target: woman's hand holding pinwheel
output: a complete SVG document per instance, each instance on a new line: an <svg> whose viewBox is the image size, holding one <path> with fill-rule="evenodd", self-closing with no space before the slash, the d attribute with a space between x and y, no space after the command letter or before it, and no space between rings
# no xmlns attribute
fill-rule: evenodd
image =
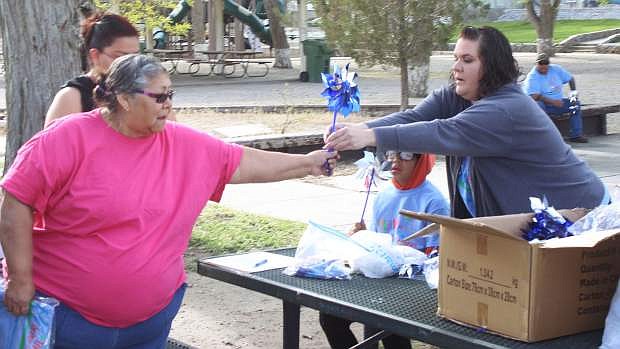
<svg viewBox="0 0 620 349"><path fill-rule="evenodd" d="M339 151L359 149L369 146L376 146L376 140L374 132L364 124L342 123L335 124L335 132L330 132L331 126L324 134L325 148Z"/></svg>

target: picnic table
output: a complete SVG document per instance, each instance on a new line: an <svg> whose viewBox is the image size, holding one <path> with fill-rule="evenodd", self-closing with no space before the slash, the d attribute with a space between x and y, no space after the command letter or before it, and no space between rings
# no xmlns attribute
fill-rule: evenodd
<svg viewBox="0 0 620 349"><path fill-rule="evenodd" d="M195 54L201 54L204 58L195 58L185 60L190 63L189 72L193 76L207 76L212 74L221 75L227 77L265 77L269 72L269 65L273 62L269 59L256 59L257 52L253 51L239 51L229 50L225 51L201 50L196 50ZM249 70L251 64L262 68L261 72L257 74L252 74ZM200 68L205 65L208 66L205 73ZM236 68L240 68L239 72Z"/></svg>
<svg viewBox="0 0 620 349"><path fill-rule="evenodd" d="M171 74L178 72L178 66L179 62L192 55L194 51L187 49L147 49L143 52L152 54L156 57L163 62L170 62L171 66L167 71Z"/></svg>
<svg viewBox="0 0 620 349"><path fill-rule="evenodd" d="M459 325L437 316L437 294L427 286L425 281L395 278L371 279L358 275L347 281L321 280L287 276L282 273L282 268L251 273L211 263L209 258L198 261L198 273L202 275L278 298L283 300L283 349L299 349L300 306L304 306L333 315L368 324L384 330L357 348L367 347L388 334L396 334L445 348L471 349L488 348L498 349L511 348L536 349L596 349L601 344L602 330L588 332L535 343L526 343L491 334L481 330ZM279 254L294 256L295 248L270 251Z"/></svg>

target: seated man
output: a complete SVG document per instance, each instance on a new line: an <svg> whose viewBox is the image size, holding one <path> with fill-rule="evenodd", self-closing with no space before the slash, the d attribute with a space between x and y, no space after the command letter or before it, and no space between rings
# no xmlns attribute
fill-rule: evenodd
<svg viewBox="0 0 620 349"><path fill-rule="evenodd" d="M586 143L589 141L582 134L582 117L579 102L576 101L577 93L574 79L571 74L559 65L550 63L548 55L544 53L539 53L536 60L536 64L528 74L524 82L523 87L524 92L538 102L538 103L545 112L552 117L560 116L565 113L571 113L570 121L569 142ZM563 98L563 85L568 83L571 90L571 99L575 99L576 103L571 109L571 102L569 98Z"/></svg>

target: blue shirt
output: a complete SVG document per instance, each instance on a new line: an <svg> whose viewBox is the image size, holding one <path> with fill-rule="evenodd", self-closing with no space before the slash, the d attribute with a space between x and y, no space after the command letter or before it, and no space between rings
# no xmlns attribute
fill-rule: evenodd
<svg viewBox="0 0 620 349"><path fill-rule="evenodd" d="M569 82L572 78L571 74L559 65L554 64L550 64L547 74L542 74L537 71L536 67L533 67L527 76L522 86L523 90L527 95L538 94L542 95L544 97L552 99L559 100L563 98L563 85ZM539 106L544 107L543 103L539 101Z"/></svg>
<svg viewBox="0 0 620 349"><path fill-rule="evenodd" d="M471 157L467 155L463 160L460 167L459 172L457 179L457 187L460 195L467 209L472 217L477 217L476 213L475 200L473 195L472 184Z"/></svg>
<svg viewBox="0 0 620 349"><path fill-rule="evenodd" d="M376 232L390 234L394 237L399 240L413 234L431 223L419 220L403 216L399 214L400 209L404 209L417 212L449 216L449 207L447 201L436 187L426 179L421 185L416 188L405 190L400 190L391 185L380 191L375 199L373 207L373 220L370 225L370 229ZM409 241L407 245L420 250L428 247L439 246L439 235L435 233Z"/></svg>

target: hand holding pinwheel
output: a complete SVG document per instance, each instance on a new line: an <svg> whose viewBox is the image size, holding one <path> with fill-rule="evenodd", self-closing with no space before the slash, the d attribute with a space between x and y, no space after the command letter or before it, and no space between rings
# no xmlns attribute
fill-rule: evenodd
<svg viewBox="0 0 620 349"><path fill-rule="evenodd" d="M333 117L330 132L334 132L337 115L338 113L342 114L345 118L352 112L360 112L360 96L357 81L357 73L349 73L349 64L346 65L344 69L340 69L335 63L333 74L322 73L322 80L325 88L321 95L328 98L328 110L333 111ZM328 168L328 173L331 173L331 168ZM330 166L326 162L325 166Z"/></svg>

